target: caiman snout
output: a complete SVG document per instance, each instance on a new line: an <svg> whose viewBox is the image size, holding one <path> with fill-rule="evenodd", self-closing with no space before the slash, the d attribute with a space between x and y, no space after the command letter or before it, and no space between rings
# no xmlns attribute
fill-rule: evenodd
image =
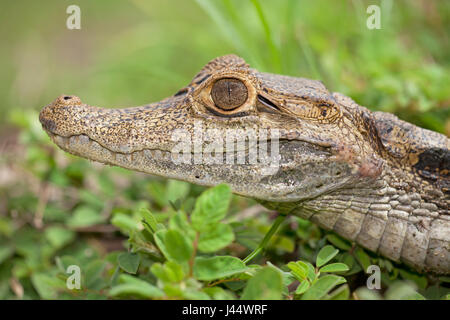
<svg viewBox="0 0 450 320"><path fill-rule="evenodd" d="M44 129L48 132L53 134L64 135L64 134L60 128L62 123L63 124L67 123L67 120L74 118L75 114L79 113L82 103L79 97L71 95L61 95L55 100L53 102L42 109L39 116L39 119Z"/></svg>
<svg viewBox="0 0 450 320"><path fill-rule="evenodd" d="M171 146L170 133L178 127L186 126L185 110L179 107L184 97L177 97L169 98L159 102L142 106L127 108L105 108L93 106L83 103L79 97L72 95L61 95L51 103L44 107L40 113L39 119L43 127L56 144L65 150L72 152L76 147L78 155L87 156L81 153L79 144L84 141L95 142L112 152L127 153L144 149L158 149L165 150Z"/></svg>

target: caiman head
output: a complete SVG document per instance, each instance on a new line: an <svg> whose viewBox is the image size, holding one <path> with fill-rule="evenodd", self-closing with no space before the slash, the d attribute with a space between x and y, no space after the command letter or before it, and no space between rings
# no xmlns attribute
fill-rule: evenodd
<svg viewBox="0 0 450 320"><path fill-rule="evenodd" d="M182 180L201 185L212 186L221 183L228 183L235 193L263 200L278 202L289 202L307 199L342 188L349 188L373 181L382 173L383 162L379 156L379 143L365 112L355 108L338 94L331 94L321 82L302 78L263 73L249 67L244 60L234 55L229 55L213 59L195 76L191 83L170 97L158 102L143 106L120 109L109 109L94 107L83 103L78 97L71 95L62 95L40 112L40 121L52 140L65 151L88 159L160 176Z"/></svg>

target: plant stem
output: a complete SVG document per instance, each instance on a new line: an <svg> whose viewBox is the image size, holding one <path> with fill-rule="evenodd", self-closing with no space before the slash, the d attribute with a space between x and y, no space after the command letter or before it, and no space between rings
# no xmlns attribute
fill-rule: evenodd
<svg viewBox="0 0 450 320"><path fill-rule="evenodd" d="M286 215L281 214L279 215L278 215L275 221L268 232L264 237L262 241L255 250L248 255L243 261L246 264L252 259L256 256L264 249L271 238L277 230L286 217Z"/></svg>

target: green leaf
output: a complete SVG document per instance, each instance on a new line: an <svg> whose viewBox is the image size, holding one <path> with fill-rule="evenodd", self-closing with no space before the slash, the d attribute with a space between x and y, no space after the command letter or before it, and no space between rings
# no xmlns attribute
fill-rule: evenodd
<svg viewBox="0 0 450 320"><path fill-rule="evenodd" d="M274 265L269 261L267 261L267 266L268 266L274 269L280 273L282 275L283 279L283 283L286 289L287 289L288 286L295 281L296 281L296 279L291 272L281 270L281 269Z"/></svg>
<svg viewBox="0 0 450 320"><path fill-rule="evenodd" d="M364 250L358 246L354 252L356 259L359 263L365 272L366 272L368 268L371 264L371 260L369 256Z"/></svg>
<svg viewBox="0 0 450 320"><path fill-rule="evenodd" d="M6 247L6 246L4 247L0 247L0 264L1 264L7 259L11 256L13 255L14 251L15 250L11 247Z"/></svg>
<svg viewBox="0 0 450 320"><path fill-rule="evenodd" d="M174 261L168 261L164 264L165 266L165 271L168 276L169 280L173 282L181 282L183 279L185 275L182 266Z"/></svg>
<svg viewBox="0 0 450 320"><path fill-rule="evenodd" d="M322 298L333 288L338 285L346 282L345 278L339 276L333 275L325 275L317 280L305 293L301 298L303 300L318 300Z"/></svg>
<svg viewBox="0 0 450 320"><path fill-rule="evenodd" d="M269 244L270 246L275 248L281 251L289 252L293 252L295 248L295 243L291 237L280 236L278 235L274 235L270 241Z"/></svg>
<svg viewBox="0 0 450 320"><path fill-rule="evenodd" d="M191 221L194 228L198 231L205 231L212 225L216 224L226 216L231 198L231 190L229 186L224 184L220 184L213 188L207 190L198 197L196 201L194 210L191 216Z"/></svg>
<svg viewBox="0 0 450 320"><path fill-rule="evenodd" d="M317 276L316 272L315 274L315 269L313 265L311 263L307 262L300 261L296 263L305 263L308 268L308 275L307 275L310 282L312 282L316 280Z"/></svg>
<svg viewBox="0 0 450 320"><path fill-rule="evenodd" d="M159 279L164 282L174 283L182 281L185 275L183 269L181 265L174 261L166 261L163 266L161 263L154 263L151 267L151 272Z"/></svg>
<svg viewBox="0 0 450 320"><path fill-rule="evenodd" d="M269 267L265 267L259 270L258 270L254 277L249 280L243 292L241 299L244 300L280 300L282 297L283 286L283 282L281 274L273 268Z"/></svg>
<svg viewBox="0 0 450 320"><path fill-rule="evenodd" d="M104 202L103 200L93 193L87 190L83 189L81 189L79 195L82 202L87 203L85 204L100 211L102 210L104 206Z"/></svg>
<svg viewBox="0 0 450 320"><path fill-rule="evenodd" d="M346 284L341 286L329 294L328 299L333 300L348 300L348 299L350 295L350 290L348 285Z"/></svg>
<svg viewBox="0 0 450 320"><path fill-rule="evenodd" d="M192 300L210 300L210 298L208 294L204 292L197 290L188 288L184 290L183 289L182 295L185 299Z"/></svg>
<svg viewBox="0 0 450 320"><path fill-rule="evenodd" d="M179 212L171 217L169 221L169 225L170 229L177 229L188 236L192 241L194 240L196 236L196 232L191 226L188 221L188 219L186 213L182 211L179 211Z"/></svg>
<svg viewBox="0 0 450 320"><path fill-rule="evenodd" d="M190 189L190 184L186 182L175 180L170 179L167 183L166 188L166 197L167 201L174 202L181 199L181 200L185 198L188 194Z"/></svg>
<svg viewBox="0 0 450 320"><path fill-rule="evenodd" d="M138 254L133 253L129 252L125 252L118 255L118 262L120 267L125 271L129 273L135 274L137 271L139 267L140 261L140 255Z"/></svg>
<svg viewBox="0 0 450 320"><path fill-rule="evenodd" d="M5 235L3 236L9 237L13 234L14 230L15 229L14 224L11 220L6 218L0 217L0 235Z"/></svg>
<svg viewBox="0 0 450 320"><path fill-rule="evenodd" d="M425 300L425 298L416 291L416 286L413 282L405 281L396 281L391 284L385 294L385 298L388 300Z"/></svg>
<svg viewBox="0 0 450 320"><path fill-rule="evenodd" d="M438 278L439 280L439 281L447 283L450 283L450 277L448 276L442 276Z"/></svg>
<svg viewBox="0 0 450 320"><path fill-rule="evenodd" d="M300 283L300 284L297 288L295 292L295 294L299 294L298 295L302 294L308 290L310 286L310 283L306 280L305 280Z"/></svg>
<svg viewBox="0 0 450 320"><path fill-rule="evenodd" d="M402 298L405 300L426 300L426 298L417 292L414 292L408 295L406 295Z"/></svg>
<svg viewBox="0 0 450 320"><path fill-rule="evenodd" d="M350 269L347 273L346 271L346 276L354 274L360 272L362 269L360 265L359 264L353 256L347 252L345 252L340 255L339 256L338 261L347 265Z"/></svg>
<svg viewBox="0 0 450 320"><path fill-rule="evenodd" d="M66 284L63 280L55 276L52 276L48 274L42 273L36 273L31 276L31 280L34 287L42 299L54 299L58 297L58 292L62 291L67 289Z"/></svg>
<svg viewBox="0 0 450 320"><path fill-rule="evenodd" d="M112 180L110 176L106 172L101 174L98 177L97 181L100 188L103 193L109 197L114 197L117 191L116 185L115 184Z"/></svg>
<svg viewBox="0 0 450 320"><path fill-rule="evenodd" d="M140 208L139 213L142 216L143 220L144 221L142 221L145 228L152 234L159 230L158 223L155 217L154 216L148 209L144 208Z"/></svg>
<svg viewBox="0 0 450 320"><path fill-rule="evenodd" d="M351 243L335 234L328 234L326 237L329 242L330 242L336 247L342 250L346 250L347 251L351 249Z"/></svg>
<svg viewBox="0 0 450 320"><path fill-rule="evenodd" d="M403 279L414 281L419 288L424 289L427 287L428 283L426 276L417 274L418 273L411 272L403 269L399 269L400 275L401 275Z"/></svg>
<svg viewBox="0 0 450 320"><path fill-rule="evenodd" d="M80 265L80 263L75 257L71 256L60 256L62 257L57 257L57 262L58 260L63 273L66 273L67 268L71 265Z"/></svg>
<svg viewBox="0 0 450 320"><path fill-rule="evenodd" d="M373 290L363 287L361 287L356 290L355 290L353 294L357 299L362 300L382 300L382 298L378 291L377 290Z"/></svg>
<svg viewBox="0 0 450 320"><path fill-rule="evenodd" d="M90 207L86 206L82 206L74 210L73 214L67 221L67 226L74 228L86 227L101 223L105 220L103 216L101 216L99 211L95 210Z"/></svg>
<svg viewBox="0 0 450 320"><path fill-rule="evenodd" d="M128 275L120 275L119 280L123 283L113 287L109 292L109 295L114 297L119 296L137 296L150 299L155 298L160 298L164 297L164 292L158 288L145 281Z"/></svg>
<svg viewBox="0 0 450 320"><path fill-rule="evenodd" d="M333 264L326 265L322 267L319 271L322 272L344 272L349 270L349 268L346 264L342 263L331 263Z"/></svg>
<svg viewBox="0 0 450 320"><path fill-rule="evenodd" d="M163 207L167 205L168 203L166 198L165 187L163 184L157 181L151 181L148 185L148 190L152 198L152 199L158 206Z"/></svg>
<svg viewBox="0 0 450 320"><path fill-rule="evenodd" d="M132 218L128 215L121 213L117 213L111 218L111 223L120 229L123 233L128 234L139 229L138 223Z"/></svg>
<svg viewBox="0 0 450 320"><path fill-rule="evenodd" d="M289 262L287 266L291 271L294 276L300 281L307 279L308 269L306 265L302 265L295 262Z"/></svg>
<svg viewBox="0 0 450 320"><path fill-rule="evenodd" d="M138 278L138 277L127 274L121 274L118 279L119 283L122 284L139 284L143 282L147 283L147 282L143 280Z"/></svg>
<svg viewBox="0 0 450 320"><path fill-rule="evenodd" d="M84 273L85 284L86 288L87 288L91 290L97 290L104 289L102 288L107 285L105 281L101 276L106 266L106 262L102 260L94 260L88 264Z"/></svg>
<svg viewBox="0 0 450 320"><path fill-rule="evenodd" d="M209 229L200 233L198 245L198 249L202 252L206 253L213 252L217 251L227 246L234 241L234 235L233 230L230 225L226 224L219 224L214 226Z"/></svg>
<svg viewBox="0 0 450 320"><path fill-rule="evenodd" d="M296 261L298 262L291 262L287 265L291 270L293 275L300 281L307 279L311 282L313 282L316 278L315 268L308 262L300 261Z"/></svg>
<svg viewBox="0 0 450 320"><path fill-rule="evenodd" d="M336 256L339 251L332 246L331 245L327 245L323 247L319 252L316 259L316 266L319 267L323 266L324 265Z"/></svg>
<svg viewBox="0 0 450 320"><path fill-rule="evenodd" d="M173 229L167 231L164 236L164 242L168 257L166 257L170 260L174 260L181 263L188 261L191 257L193 253L193 248L192 241L187 237L183 236L179 230Z"/></svg>
<svg viewBox="0 0 450 320"><path fill-rule="evenodd" d="M169 254L167 251L167 249L165 243L165 236L167 232L167 230L163 229L162 230L158 230L158 231L154 233L154 239L156 244L163 255L168 259L169 259Z"/></svg>
<svg viewBox="0 0 450 320"><path fill-rule="evenodd" d="M153 263L150 269L151 272L160 280L164 282L171 282L171 280L168 275L167 275L164 267L163 264L159 263Z"/></svg>
<svg viewBox="0 0 450 320"><path fill-rule="evenodd" d="M424 296L427 300L436 300L444 298L446 294L450 293L450 288L445 287L447 286L437 283L436 284L428 286L429 287L425 290L421 290Z"/></svg>
<svg viewBox="0 0 450 320"><path fill-rule="evenodd" d="M223 288L216 286L212 287L207 287L203 289L203 293L204 292L209 295L212 299L217 300L234 300L235 298L235 296L229 291L223 289Z"/></svg>
<svg viewBox="0 0 450 320"><path fill-rule="evenodd" d="M75 232L72 231L65 228L59 227L50 227L45 230L45 236L49 242L53 247L58 249L61 248L71 242L75 239Z"/></svg>
<svg viewBox="0 0 450 320"><path fill-rule="evenodd" d="M234 257L228 256L217 256L209 258L203 257L199 257L195 258L194 267L193 269L195 278L199 280L209 281L222 278L228 277L248 270L244 263L239 259Z"/></svg>

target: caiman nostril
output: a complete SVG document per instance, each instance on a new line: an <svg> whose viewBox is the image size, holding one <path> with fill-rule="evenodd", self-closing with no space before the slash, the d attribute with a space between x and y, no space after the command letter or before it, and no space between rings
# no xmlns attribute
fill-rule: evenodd
<svg viewBox="0 0 450 320"><path fill-rule="evenodd" d="M60 95L53 103L55 105L67 106L69 105L71 106L76 105L80 105L82 104L80 99L77 96L73 95L68 95L62 94L64 95Z"/></svg>

